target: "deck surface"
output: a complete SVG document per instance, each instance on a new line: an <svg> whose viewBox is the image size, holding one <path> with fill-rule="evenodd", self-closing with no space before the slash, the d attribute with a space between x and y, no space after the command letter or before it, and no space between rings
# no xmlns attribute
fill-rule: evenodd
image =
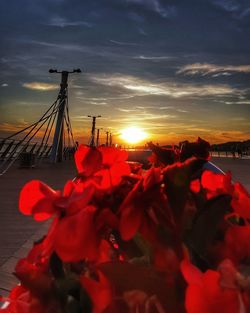
<svg viewBox="0 0 250 313"><path fill-rule="evenodd" d="M73 161L64 161L66 162L55 164L43 164L36 168L19 168L15 166L2 176L0 176L0 295L6 295L11 288L16 282L16 278L12 275L16 262L20 257L24 257L32 246L33 242L41 238L46 232L49 223L36 223L31 217L22 215L18 210L18 203L19 193L23 185L27 182L33 179L41 180L50 186L54 189L58 189L62 188L67 180L74 178L76 173L75 166Z"/></svg>
<svg viewBox="0 0 250 313"><path fill-rule="evenodd" d="M12 286L16 283L16 279L12 274L16 263L18 259L25 256L34 242L44 235L49 223L38 223L33 221L32 218L20 214L18 210L18 203L19 193L23 185L27 182L33 179L38 179L43 181L54 189L62 188L67 180L74 178L76 173L73 160L57 164L43 164L36 168L26 169L20 169L16 167L11 168L7 173L0 177L0 295L7 295ZM241 182L247 189L250 194L250 159L216 158L212 158L212 162L219 167L225 172L229 170L232 172L233 180Z"/></svg>

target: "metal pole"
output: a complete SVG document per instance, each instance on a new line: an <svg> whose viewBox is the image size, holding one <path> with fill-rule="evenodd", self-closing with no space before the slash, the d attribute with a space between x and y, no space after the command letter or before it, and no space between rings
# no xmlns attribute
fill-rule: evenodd
<svg viewBox="0 0 250 313"><path fill-rule="evenodd" d="M59 72L56 70L50 69L49 72L52 73L61 73L61 82L60 87L61 85L60 91L58 96L59 104L59 108L58 112L57 119L54 136L53 140L52 149L50 157L50 160L55 163L58 162L62 162L63 158L63 148L64 144L63 142L64 122L64 118L66 103L67 98L68 76L69 73L81 73L81 70L79 69L74 70L70 72L69 71L65 71Z"/></svg>
<svg viewBox="0 0 250 313"><path fill-rule="evenodd" d="M51 161L56 163L57 162L62 162L63 156L63 128L64 114L66 102L67 86L68 86L67 82L68 78L68 74L67 70L62 72L61 81L61 88L58 97L60 104L57 119L55 131L53 140L51 156Z"/></svg>
<svg viewBox="0 0 250 313"><path fill-rule="evenodd" d="M108 146L109 144L109 131L106 131L106 144L104 145Z"/></svg>
<svg viewBox="0 0 250 313"><path fill-rule="evenodd" d="M109 140L109 145L112 146L112 133L110 131Z"/></svg>
<svg viewBox="0 0 250 313"><path fill-rule="evenodd" d="M97 148L100 144L99 140L100 136L100 130L103 128L99 128L98 127L97 132L96 144Z"/></svg>
<svg viewBox="0 0 250 313"><path fill-rule="evenodd" d="M95 146L95 133L96 123L96 119L97 117L101 117L101 115L96 116L92 116L88 115L88 117L92 117L92 126L91 133L90 146L93 147Z"/></svg>

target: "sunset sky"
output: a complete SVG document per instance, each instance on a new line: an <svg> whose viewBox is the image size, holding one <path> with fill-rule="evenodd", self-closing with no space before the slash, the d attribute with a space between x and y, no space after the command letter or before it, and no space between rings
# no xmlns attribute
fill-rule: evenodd
<svg viewBox="0 0 250 313"><path fill-rule="evenodd" d="M0 138L37 120L55 99L57 95L60 81L60 75L47 73L50 68L62 70L82 69L82 74L72 74L69 79L69 92L70 116L76 139L85 144L90 134L91 120L86 115L103 115L97 121L97 127L103 128L102 140L106 130L113 131L115 142L121 130L131 126L139 127L149 134L151 140L161 143L177 143L183 139L194 140L199 136L213 143L250 139L250 4L249 0L98 0L1 0L0 5L1 45L0 118Z"/></svg>

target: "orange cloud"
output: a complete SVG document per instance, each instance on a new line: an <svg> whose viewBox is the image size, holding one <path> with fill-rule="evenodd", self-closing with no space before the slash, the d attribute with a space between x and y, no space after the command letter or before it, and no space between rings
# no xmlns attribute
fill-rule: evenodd
<svg viewBox="0 0 250 313"><path fill-rule="evenodd" d="M55 90L58 89L58 85L57 84L53 84L38 82L33 82L29 83L24 83L22 86L24 87L32 90L45 91Z"/></svg>

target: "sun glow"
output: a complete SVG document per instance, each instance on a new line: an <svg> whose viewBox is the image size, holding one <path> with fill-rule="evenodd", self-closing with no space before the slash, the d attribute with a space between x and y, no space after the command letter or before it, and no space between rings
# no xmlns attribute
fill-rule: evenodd
<svg viewBox="0 0 250 313"><path fill-rule="evenodd" d="M142 130L137 127L132 127L124 129L121 132L120 138L127 142L128 143L133 144L138 143L142 141L148 137L148 134L146 133Z"/></svg>

